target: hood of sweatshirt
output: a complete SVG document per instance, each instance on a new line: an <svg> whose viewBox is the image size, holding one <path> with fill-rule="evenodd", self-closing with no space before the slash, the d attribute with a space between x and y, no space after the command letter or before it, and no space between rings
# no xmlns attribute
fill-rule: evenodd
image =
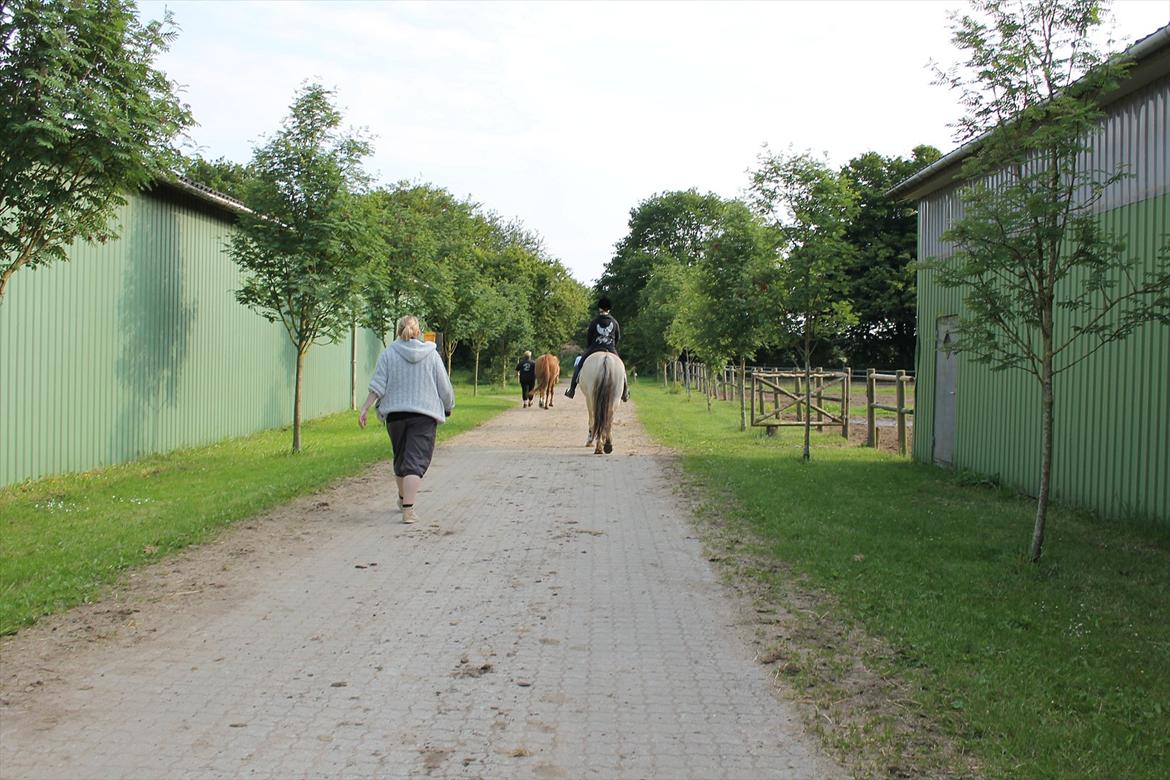
<svg viewBox="0 0 1170 780"><path fill-rule="evenodd" d="M416 363L422 360L431 353L435 352L436 346L434 343L415 340L405 340L398 339L392 343L391 348L400 356L409 362Z"/></svg>

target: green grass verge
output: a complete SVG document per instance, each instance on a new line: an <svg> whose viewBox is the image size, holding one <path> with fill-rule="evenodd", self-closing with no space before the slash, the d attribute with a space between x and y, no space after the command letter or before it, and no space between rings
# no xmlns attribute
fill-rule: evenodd
<svg viewBox="0 0 1170 780"><path fill-rule="evenodd" d="M46 614L93 599L103 587L127 569L192 544L210 539L221 527L320 488L390 456L389 440L375 417L364 431L356 425L356 412L345 412L305 423L302 453L290 454L291 429L282 428L85 473L54 477L0 489L0 634L8 634ZM439 427L439 442L472 428L515 404L511 397L481 389L477 398L460 391L455 414Z"/></svg>
<svg viewBox="0 0 1170 780"><path fill-rule="evenodd" d="M714 492L729 491L767 552L842 604L850 621L893 646L897 673L922 684L928 695L924 705L942 721L962 723L955 736L993 778L1165 778L1170 773L1170 539L1163 531L1104 522L1062 506L1052 509L1045 557L1039 566L1025 562L1035 503L999 489L971 485L943 470L870 450L847 446L825 433L809 464L800 463L799 430L785 430L775 439L738 431L738 408L718 403L710 416L698 395L692 401L643 384L637 396L638 414L653 436L682 454L684 467Z"/></svg>

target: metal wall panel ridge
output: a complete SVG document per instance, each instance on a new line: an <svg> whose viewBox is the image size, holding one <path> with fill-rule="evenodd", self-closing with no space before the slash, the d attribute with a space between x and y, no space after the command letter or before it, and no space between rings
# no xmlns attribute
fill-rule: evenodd
<svg viewBox="0 0 1170 780"><path fill-rule="evenodd" d="M15 274L0 310L0 486L56 473L79 471L291 423L295 357L282 325L269 323L234 300L241 274L224 250L233 225L228 218L178 200L151 195L132 195L120 213L121 239L102 245L79 243L69 249L70 262ZM349 338L337 344L313 346L306 365L304 413L306 419L349 408ZM377 356L375 335L359 332L359 387L364 388Z"/></svg>
<svg viewBox="0 0 1170 780"><path fill-rule="evenodd" d="M1109 344L1056 379L1053 495L1057 499L1087 507L1107 516L1137 519L1170 526L1170 332L1170 327L1149 321L1121 342ZM1144 271L1164 268L1170 256L1170 77L1164 77L1112 106L1084 163L1105 174L1123 171L1129 174L1108 188L1098 208L1102 225L1126 241L1128 254ZM1039 479L1039 388L1034 378L1017 371L994 372L961 354L958 375L955 465L996 477L1006 484L1034 494ZM928 270L918 271L918 353L914 458L930 463L933 419L935 328L938 318L963 313L960 294L937 285ZM946 259L954 252L940 237L962 210L957 186L947 187L932 194L919 203L918 257ZM1079 321L1077 316L1058 311L1058 336L1069 334ZM1082 275L1064 281L1073 286L1085 283Z"/></svg>

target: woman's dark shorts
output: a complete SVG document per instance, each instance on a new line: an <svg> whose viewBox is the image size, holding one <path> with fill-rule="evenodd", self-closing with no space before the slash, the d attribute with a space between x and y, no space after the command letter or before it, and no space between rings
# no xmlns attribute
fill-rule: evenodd
<svg viewBox="0 0 1170 780"><path fill-rule="evenodd" d="M387 428L394 455L393 462L394 472L397 477L412 475L422 478L429 467L433 455L438 421L425 414L394 412L387 415Z"/></svg>

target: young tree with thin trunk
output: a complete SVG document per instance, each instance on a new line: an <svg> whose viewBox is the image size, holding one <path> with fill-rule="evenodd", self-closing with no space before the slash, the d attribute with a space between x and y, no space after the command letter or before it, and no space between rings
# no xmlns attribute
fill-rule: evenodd
<svg viewBox="0 0 1170 780"><path fill-rule="evenodd" d="M856 195L845 177L808 153L777 155L766 151L761 155L749 189L753 204L774 230L780 259L773 291L779 318L788 343L800 354L804 368L805 399L803 461L811 458L811 365L813 352L819 345L836 340L857 321L848 297L848 270L854 248L843 238L856 210Z"/></svg>
<svg viewBox="0 0 1170 780"><path fill-rule="evenodd" d="M299 90L281 129L253 153L252 176L244 189L245 201L253 213L240 215L239 228L230 238L229 253L245 274L242 287L236 293L237 300L268 320L282 323L296 352L292 451L301 450L301 406L305 356L314 343L332 341L350 328L362 269L369 263L368 248L375 245L372 227L353 191L365 184L360 161L371 152L367 141L341 129L342 116L333 103L333 92L313 83Z"/></svg>
<svg viewBox="0 0 1170 780"><path fill-rule="evenodd" d="M480 360L483 350L503 331L505 324L504 318L509 309L515 305L505 299L504 295L484 277L474 283L468 292L464 314L466 330L466 339L472 350L474 357L473 382L473 396L477 396L478 392Z"/></svg>
<svg viewBox="0 0 1170 780"><path fill-rule="evenodd" d="M1152 270L1144 270L1120 237L1107 231L1101 218L1106 192L1128 175L1124 171L1095 169L1091 147L1105 114L1096 99L1117 84L1127 68L1123 59L1106 57L1091 41L1103 18L1103 5L1095 0L1042 0L1021 4L997 0L977 0L969 14L954 18L953 40L967 60L938 76L940 82L960 92L967 113L958 124L960 141L975 141L976 149L963 164L962 215L942 236L954 246L954 256L925 263L941 286L960 289L964 301L958 349L994 370L1021 370L1038 382L1041 448L1035 520L1028 557L1037 563L1043 551L1052 470L1056 379L1111 343L1153 320L1170 321L1170 253L1164 248Z"/></svg>
<svg viewBox="0 0 1170 780"><path fill-rule="evenodd" d="M717 340L718 347L715 352L737 360L740 385L744 384L747 358L753 358L758 349L775 336L776 313L772 309L771 289L776 273L776 258L762 222L742 201L725 201L696 265L698 287L705 301L702 311L708 340ZM746 409L741 406L740 430L747 430ZM720 361L712 370L722 370L724 363Z"/></svg>
<svg viewBox="0 0 1170 780"><path fill-rule="evenodd" d="M64 2L57 0L0 0L0 304L15 271L67 260L66 248L75 240L104 241L116 237L115 211L126 203L126 192L148 187L155 179L168 175L181 158L172 145L175 138L194 122L188 108L176 97L177 87L153 62L177 37L171 14L142 25L132 1Z"/></svg>

